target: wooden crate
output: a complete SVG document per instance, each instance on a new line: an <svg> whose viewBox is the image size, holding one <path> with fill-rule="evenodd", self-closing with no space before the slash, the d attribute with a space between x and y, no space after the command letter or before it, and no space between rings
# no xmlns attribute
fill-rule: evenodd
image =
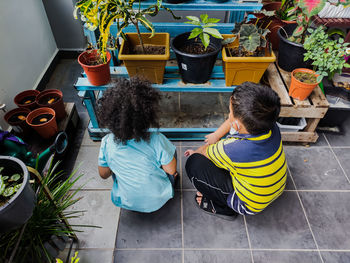
<svg viewBox="0 0 350 263"><path fill-rule="evenodd" d="M281 108L280 117L292 117L299 118L304 117L307 122L307 126L302 131L292 132L282 132L282 140L292 142L316 142L318 138L318 134L315 131L319 122L324 116L329 108L329 104L325 96L319 87L317 86L306 100L301 101L296 99L291 98L288 94L288 92L291 80L291 73L283 70L278 67L276 63L271 63L265 74L268 82L272 89L277 92L281 99Z"/></svg>

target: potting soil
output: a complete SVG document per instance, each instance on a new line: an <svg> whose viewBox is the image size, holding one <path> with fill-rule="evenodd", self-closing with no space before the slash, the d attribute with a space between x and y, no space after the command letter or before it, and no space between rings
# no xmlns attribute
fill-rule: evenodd
<svg viewBox="0 0 350 263"><path fill-rule="evenodd" d="M130 53L128 54L144 54L161 55L165 54L165 46L149 45L145 44L147 45L144 45L145 52L144 53L141 45L138 45L130 49Z"/></svg>
<svg viewBox="0 0 350 263"><path fill-rule="evenodd" d="M39 104L44 105L50 105L59 100L59 97L55 96L52 96L45 98L41 100L40 100Z"/></svg>
<svg viewBox="0 0 350 263"><path fill-rule="evenodd" d="M15 114L10 117L8 121L11 123L14 123L19 122L25 120L27 115L28 115L28 112L19 112Z"/></svg>
<svg viewBox="0 0 350 263"><path fill-rule="evenodd" d="M226 48L226 55L227 53L229 57L264 57L265 55L265 50L263 49L257 49L256 51L252 52L248 52L244 50L240 45L238 48Z"/></svg>
<svg viewBox="0 0 350 263"><path fill-rule="evenodd" d="M35 101L36 96L28 96L24 98L20 101L20 104L25 105L25 104L29 104Z"/></svg>
<svg viewBox="0 0 350 263"><path fill-rule="evenodd" d="M33 119L31 123L35 125L43 124L43 123L47 122L53 118L53 115L51 114L42 114L38 116Z"/></svg>
<svg viewBox="0 0 350 263"><path fill-rule="evenodd" d="M315 75L310 73L304 72L296 72L294 75L295 78L300 81L304 83L311 84L313 84L317 82L317 79Z"/></svg>
<svg viewBox="0 0 350 263"><path fill-rule="evenodd" d="M180 51L189 54L194 54L199 55L213 52L215 49L209 46L208 46L206 50L205 51L205 47L200 43L193 43L195 44L187 45L183 46L179 48Z"/></svg>

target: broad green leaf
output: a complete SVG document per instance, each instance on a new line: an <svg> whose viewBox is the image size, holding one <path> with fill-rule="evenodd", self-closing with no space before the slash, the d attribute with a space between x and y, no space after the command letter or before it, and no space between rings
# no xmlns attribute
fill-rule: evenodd
<svg viewBox="0 0 350 263"><path fill-rule="evenodd" d="M0 167L0 174L4 169L4 167Z"/></svg>
<svg viewBox="0 0 350 263"><path fill-rule="evenodd" d="M209 35L205 33L202 33L199 35L203 45L204 45L205 49L205 51L210 43L210 37Z"/></svg>
<svg viewBox="0 0 350 263"><path fill-rule="evenodd" d="M17 192L20 188L22 185L23 184L18 184L14 186L15 192Z"/></svg>
<svg viewBox="0 0 350 263"><path fill-rule="evenodd" d="M319 75L316 80L318 81L316 82L321 82L323 78L323 76L321 75Z"/></svg>
<svg viewBox="0 0 350 263"><path fill-rule="evenodd" d="M186 16L187 19L193 21L200 22L199 18L195 16Z"/></svg>
<svg viewBox="0 0 350 263"><path fill-rule="evenodd" d="M15 174L11 176L11 180L14 181L18 181L21 177L21 175L19 174Z"/></svg>
<svg viewBox="0 0 350 263"><path fill-rule="evenodd" d="M183 23L190 24L198 26L201 26L201 23L196 21L188 21Z"/></svg>
<svg viewBox="0 0 350 263"><path fill-rule="evenodd" d="M231 38L227 38L222 41L222 45L226 45L232 43L236 40L237 36L235 36Z"/></svg>
<svg viewBox="0 0 350 263"><path fill-rule="evenodd" d="M349 68L350 68L350 64L346 63L345 62L344 67Z"/></svg>
<svg viewBox="0 0 350 263"><path fill-rule="evenodd" d="M204 28L203 31L207 33L216 38L223 39L222 35L220 33L217 29L211 28Z"/></svg>
<svg viewBox="0 0 350 263"><path fill-rule="evenodd" d="M218 23L221 19L212 18L208 18L207 23Z"/></svg>
<svg viewBox="0 0 350 263"><path fill-rule="evenodd" d="M14 194L15 192L15 191L14 187L9 187L7 188L6 188L2 194L4 197L8 197Z"/></svg>
<svg viewBox="0 0 350 263"><path fill-rule="evenodd" d="M191 32L190 37L189 35L188 39L191 39L196 37L203 32L203 29L201 28L194 28Z"/></svg>
<svg viewBox="0 0 350 263"><path fill-rule="evenodd" d="M202 14L201 13L200 18L203 24L204 22L204 24L208 23L208 14Z"/></svg>
<svg viewBox="0 0 350 263"><path fill-rule="evenodd" d="M1 196L4 191L5 189L5 184L3 180L3 178L0 174L0 194Z"/></svg>
<svg viewBox="0 0 350 263"><path fill-rule="evenodd" d="M5 181L9 179L9 176L3 176L3 181Z"/></svg>
<svg viewBox="0 0 350 263"><path fill-rule="evenodd" d="M218 25L213 23L212 23L208 23L202 26L205 28L206 27L215 27Z"/></svg>

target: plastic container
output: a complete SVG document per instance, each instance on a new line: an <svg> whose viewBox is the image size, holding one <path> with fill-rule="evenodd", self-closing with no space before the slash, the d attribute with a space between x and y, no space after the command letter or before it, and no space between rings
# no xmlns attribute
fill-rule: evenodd
<svg viewBox="0 0 350 263"><path fill-rule="evenodd" d="M298 117L299 121L298 123L294 125L292 124L288 124L288 119L296 119L294 118L280 118L277 120L277 124L281 132L296 132L300 130L303 130L306 126L307 125L306 120L305 118L299 118ZM285 122L285 124L279 123L281 122Z"/></svg>
<svg viewBox="0 0 350 263"><path fill-rule="evenodd" d="M291 81L289 89L289 95L294 98L300 100L304 100L310 95L313 90L319 83L320 82L314 83L310 83L312 84L302 82L295 78L294 75L295 73L300 72L308 73L313 74L317 77L318 75L312 70L304 68L299 68L294 70L293 70L291 74Z"/></svg>
<svg viewBox="0 0 350 263"><path fill-rule="evenodd" d="M292 42L287 39L284 30L290 36L293 32L297 24L289 24L279 29L277 33L280 39L279 45L278 62L278 66L284 70L290 72L297 68L307 68L311 65L309 61L304 62L304 54L306 51L302 44Z"/></svg>
<svg viewBox="0 0 350 263"><path fill-rule="evenodd" d="M40 94L40 92L36 90L26 90L18 94L14 97L14 103L20 108L26 108L32 110L36 109L38 107L35 101L36 101L36 97ZM28 103L25 103L24 100L30 97L32 102Z"/></svg>
<svg viewBox="0 0 350 263"><path fill-rule="evenodd" d="M210 78L217 56L220 51L222 46L221 43L222 39L218 39L210 36L210 42L209 47L211 47L215 50L213 52L199 55L195 54L191 54L185 53L179 50L182 46L189 45L196 43L196 39L187 39L192 32L186 32L175 37L171 42L171 46L174 51L176 55L180 74L184 83L193 83L198 84L207 82Z"/></svg>
<svg viewBox="0 0 350 263"><path fill-rule="evenodd" d="M46 139L50 138L56 134L58 130L56 119L56 114L54 110L50 108L40 108L33 111L28 115L26 120L27 124L37 131L40 136ZM33 124L32 121L38 116L42 114L49 114L54 116L51 119L44 123L40 124Z"/></svg>
<svg viewBox="0 0 350 263"><path fill-rule="evenodd" d="M16 121L11 120L11 117L17 114L23 114L24 117L27 117L31 110L27 108L16 108L12 110L11 110L5 114L4 118L7 123L12 126L13 130L17 133L27 133L31 130L30 126L26 123L26 119L22 120L14 120Z"/></svg>
<svg viewBox="0 0 350 263"><path fill-rule="evenodd" d="M95 60L96 56L98 56L97 51L98 50L87 50L79 55L78 60L79 64L81 65L85 72L90 83L95 86L99 86L104 85L110 82L111 79L110 74L110 68L109 66L111 58L111 54L107 51L107 63L98 65L88 65L90 60Z"/></svg>
<svg viewBox="0 0 350 263"><path fill-rule="evenodd" d="M54 89L50 89L42 92L37 96L36 102L39 107L46 107L54 109L56 113L56 116L57 120L62 120L66 115L65 109L63 101L63 94L60 90ZM58 98L57 100L50 104L46 104L47 100L51 98Z"/></svg>

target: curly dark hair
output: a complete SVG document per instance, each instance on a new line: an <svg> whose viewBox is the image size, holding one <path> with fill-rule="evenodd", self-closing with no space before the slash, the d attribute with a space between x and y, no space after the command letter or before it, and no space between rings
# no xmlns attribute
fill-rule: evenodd
<svg viewBox="0 0 350 263"><path fill-rule="evenodd" d="M106 127L114 134L116 141L126 145L127 140L134 139L137 141L143 140L148 141L150 137L150 134L148 130L150 127L159 128L159 124L157 116L158 108L160 97L158 91L151 87L149 82L140 78L134 77L129 80L124 78L120 78L113 82L111 88L107 89L97 103L97 115L100 125Z"/></svg>

